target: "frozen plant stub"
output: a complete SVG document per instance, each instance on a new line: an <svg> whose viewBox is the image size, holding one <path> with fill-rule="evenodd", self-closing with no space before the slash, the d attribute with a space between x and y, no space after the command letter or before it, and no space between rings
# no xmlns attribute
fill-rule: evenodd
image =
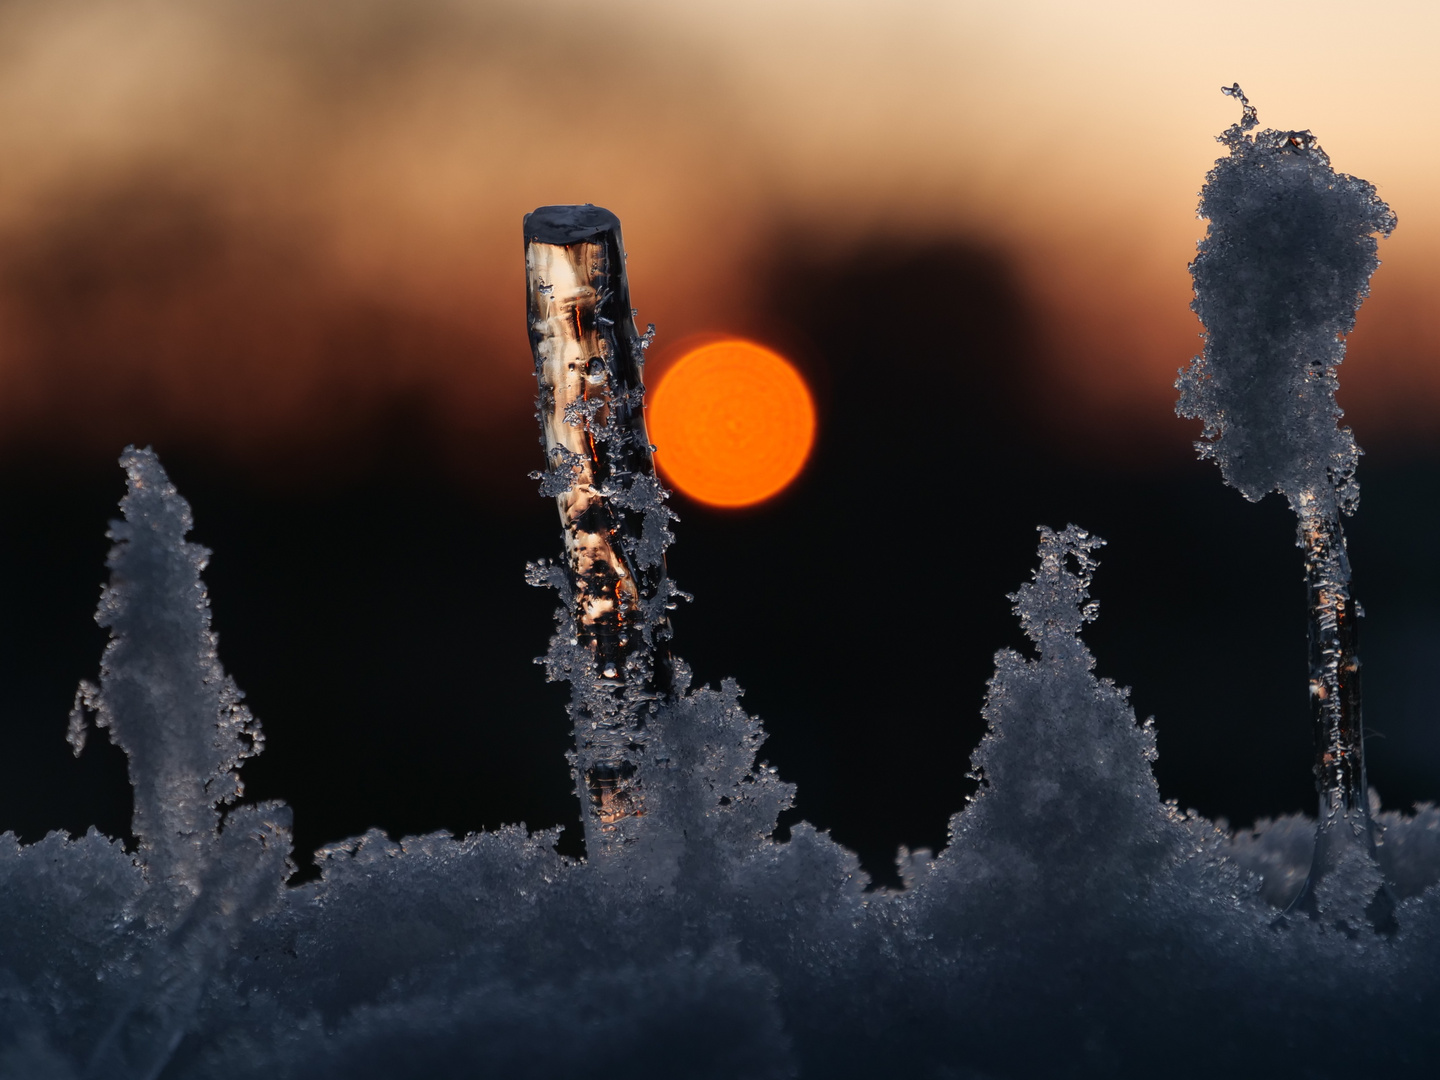
<svg viewBox="0 0 1440 1080"><path fill-rule="evenodd" d="M1358 447L1335 399L1345 342L1378 263L1376 234L1388 237L1397 220L1370 183L1335 171L1310 131L1254 130L1259 120L1238 84L1222 91L1243 103L1244 117L1218 138L1230 151L1208 174L1198 211L1210 224L1191 268L1196 292L1192 307L1205 325L1205 347L1177 380L1179 415L1204 421L1200 455L1217 460L1225 480L1253 502L1273 491L1284 494L1298 517L1298 544L1304 551L1310 619L1310 685L1315 731L1315 776L1320 795L1320 823L1312 882L1353 842L1373 847L1363 762L1355 606L1349 592L1350 568L1340 519L1358 504Z"/></svg>
<svg viewBox="0 0 1440 1080"><path fill-rule="evenodd" d="M670 538L666 494L656 476L643 414L643 361L648 339L635 332L619 221L610 211L588 205L542 207L525 217L528 323L538 385L538 416L547 463L540 492L555 496L564 533L567 568L532 567L532 580L560 588L564 601L559 632L547 661L551 677L570 680L576 735L575 766L591 856L628 841L644 811L643 778L639 773L648 713L669 690L667 606L676 592L665 575L664 550Z"/></svg>

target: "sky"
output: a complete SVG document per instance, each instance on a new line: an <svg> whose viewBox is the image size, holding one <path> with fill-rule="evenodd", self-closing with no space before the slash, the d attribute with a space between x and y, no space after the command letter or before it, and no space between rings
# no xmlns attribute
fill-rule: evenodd
<svg viewBox="0 0 1440 1080"><path fill-rule="evenodd" d="M7 454L4 711L36 734L0 824L33 832L119 811L83 801L121 774L105 753L73 765L43 749L104 642L89 622L125 443L154 444L196 507L198 538L218 552L210 577L224 658L273 734L251 790L295 804L303 847L378 823L399 832L564 818L569 780L513 761L564 751L562 700L527 661L543 650L550 602L520 585L522 561L558 551L553 514L524 475L539 464L523 311L522 214L544 203L596 202L622 218L639 323L655 322L654 376L706 334L744 334L790 357L815 391L819 443L796 488L760 509L726 514L676 499L683 521L671 568L698 601L678 617L679 647L706 680L736 674L773 732L771 756L802 787L801 810L875 858L898 842L944 843L944 817L958 808L992 651L1016 638L1005 597L1027 574L1037 525L1070 516L1112 540L1098 578L1097 655L1160 725L1162 790L1238 821L1304 806L1308 789L1299 570L1282 506L1244 504L1189 448L1198 426L1173 418L1173 379L1200 345L1186 266L1202 233L1196 194L1238 107L1218 89L1238 80L1267 126L1314 130L1338 169L1372 180L1400 218L1351 341L1340 398L1365 450L1366 508L1356 520L1357 589L1374 570L1372 700L1391 712L1391 791L1426 795L1423 679L1437 598L1398 569L1419 557L1440 455L1440 330L1431 297L1440 246L1433 4L1125 3L753 0L531 4L458 0L21 2L0 7L0 444ZM866 750L877 715L893 735L883 766ZM394 718L431 735L400 747ZM331 774L337 739L355 752Z"/></svg>
<svg viewBox="0 0 1440 1080"><path fill-rule="evenodd" d="M402 398L463 457L523 412L527 385L516 274L520 215L545 202L594 201L623 220L640 319L657 322L659 366L692 333L764 331L787 264L800 250L842 260L869 241L950 238L993 251L1013 272L1041 332L1046 377L1034 400L1123 460L1142 444L1184 445L1167 407L1174 372L1197 346L1185 266L1203 226L1192 213L1216 135L1238 112L1217 89L1239 79L1268 125L1314 129L1340 169L1375 181L1402 221L1356 335L1345 397L1374 443L1432 446L1440 435L1436 319L1426 308L1440 224L1426 197L1438 153L1424 133L1440 102L1440 82L1425 51L1440 18L1428 4L1374 4L1360 27L1350 4L696 2L537 5L451 1L8 3L1 14L0 147L8 164L0 184L0 416L3 438L110 445L136 428L234 459L262 454L324 458L323 442L357 440Z"/></svg>

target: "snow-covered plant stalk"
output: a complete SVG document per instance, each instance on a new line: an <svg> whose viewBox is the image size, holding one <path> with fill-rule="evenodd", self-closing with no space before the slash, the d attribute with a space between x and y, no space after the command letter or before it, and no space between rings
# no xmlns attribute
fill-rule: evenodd
<svg viewBox="0 0 1440 1080"><path fill-rule="evenodd" d="M1304 550L1310 621L1310 688L1315 730L1315 772L1321 811L1311 885L1349 848L1375 846L1365 781L1356 627L1359 611L1350 594L1351 572L1340 518L1355 511L1359 490L1354 476L1360 452L1334 398L1346 340L1378 263L1376 233L1388 237L1397 220L1369 182L1335 172L1310 131L1259 130L1256 112L1237 84L1222 91L1243 103L1243 119L1218 137L1230 151L1208 174L1199 209L1210 225L1191 269L1196 293L1192 307L1206 326L1205 349L1179 378L1179 415L1205 421L1200 454L1217 460L1226 481L1254 502L1273 490L1286 496L1298 517L1298 544Z"/></svg>
<svg viewBox="0 0 1440 1080"><path fill-rule="evenodd" d="M624 843L644 807L643 779L639 771L649 709L669 691L669 667L664 648L675 590L666 577L664 551L670 539L666 493L657 480L643 414L643 361L650 334L638 335L633 320L619 220L610 211L588 205L542 207L525 217L529 331L539 389L538 414L547 461L540 492L555 496L564 533L567 567L532 566L531 581L557 586L565 600L560 629L547 660L552 678L571 681L576 732L575 769L586 817L587 845L592 857L609 844Z"/></svg>

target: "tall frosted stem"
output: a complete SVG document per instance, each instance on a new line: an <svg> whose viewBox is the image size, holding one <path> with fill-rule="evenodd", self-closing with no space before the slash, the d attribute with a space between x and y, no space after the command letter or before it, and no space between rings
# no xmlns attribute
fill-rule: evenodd
<svg viewBox="0 0 1440 1080"><path fill-rule="evenodd" d="M1211 169L1201 194L1200 214L1211 222L1191 267L1196 295L1192 306L1206 326L1205 349L1179 377L1179 414L1204 420L1200 453L1217 461L1227 482L1255 501L1272 491L1283 493L1298 516L1298 543L1304 553L1309 613L1309 668L1320 813L1312 870L1297 903L1314 911L1317 885L1358 849L1373 856L1376 839L1369 812L1363 753L1355 606L1349 592L1350 568L1340 519L1359 504L1355 475L1360 453L1335 397L1346 341L1377 266L1377 238L1394 230L1395 216L1370 183L1335 171L1311 131L1256 129L1258 114L1237 84L1222 90L1243 105L1242 119L1219 136L1229 153Z"/></svg>
<svg viewBox="0 0 1440 1080"><path fill-rule="evenodd" d="M607 210L588 205L542 207L525 217L528 322L539 392L537 413L547 464L541 492L554 495L563 530L567 566L558 586L565 601L559 658L552 648L552 676L570 680L577 741L573 760L591 858L633 837L634 820L646 813L642 764L646 719L653 704L669 689L669 669L663 646L669 632L665 611L671 592L663 563L668 513L655 472L643 414L643 362L646 343L634 326L619 219Z"/></svg>

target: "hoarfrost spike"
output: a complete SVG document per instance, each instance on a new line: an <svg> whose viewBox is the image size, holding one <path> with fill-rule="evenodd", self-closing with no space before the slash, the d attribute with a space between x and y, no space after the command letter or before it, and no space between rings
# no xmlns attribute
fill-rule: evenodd
<svg viewBox="0 0 1440 1080"><path fill-rule="evenodd" d="M127 754L134 793L133 829L157 906L151 917L168 923L189 907L214 861L222 810L242 793L239 764L259 753L264 741L260 726L243 703L243 694L220 666L202 573L211 552L185 538L192 526L191 508L170 481L153 450L129 447L121 458L129 488L121 503L123 520L111 522L110 583L103 591L96 619L112 633L103 657L100 685L82 684L71 721L72 747L85 728L76 720L84 708L94 709L97 722Z"/></svg>
<svg viewBox="0 0 1440 1080"><path fill-rule="evenodd" d="M92 1049L83 1080L119 1077L156 1078L163 1074L201 1008L208 984L218 979L232 946L256 918L276 906L289 870L291 810L281 802L233 806L242 791L238 768L264 746L259 724L243 703L243 694L220 664L202 572L211 552L185 538L193 525L191 511L152 450L128 448L120 460L129 478L120 520L111 523L110 582L102 594L96 620L112 634L103 656L100 683L82 682L69 726L72 748L83 746L87 712L127 754L134 795L132 826L146 886L136 905L156 934L123 973L110 975L126 991Z"/></svg>

